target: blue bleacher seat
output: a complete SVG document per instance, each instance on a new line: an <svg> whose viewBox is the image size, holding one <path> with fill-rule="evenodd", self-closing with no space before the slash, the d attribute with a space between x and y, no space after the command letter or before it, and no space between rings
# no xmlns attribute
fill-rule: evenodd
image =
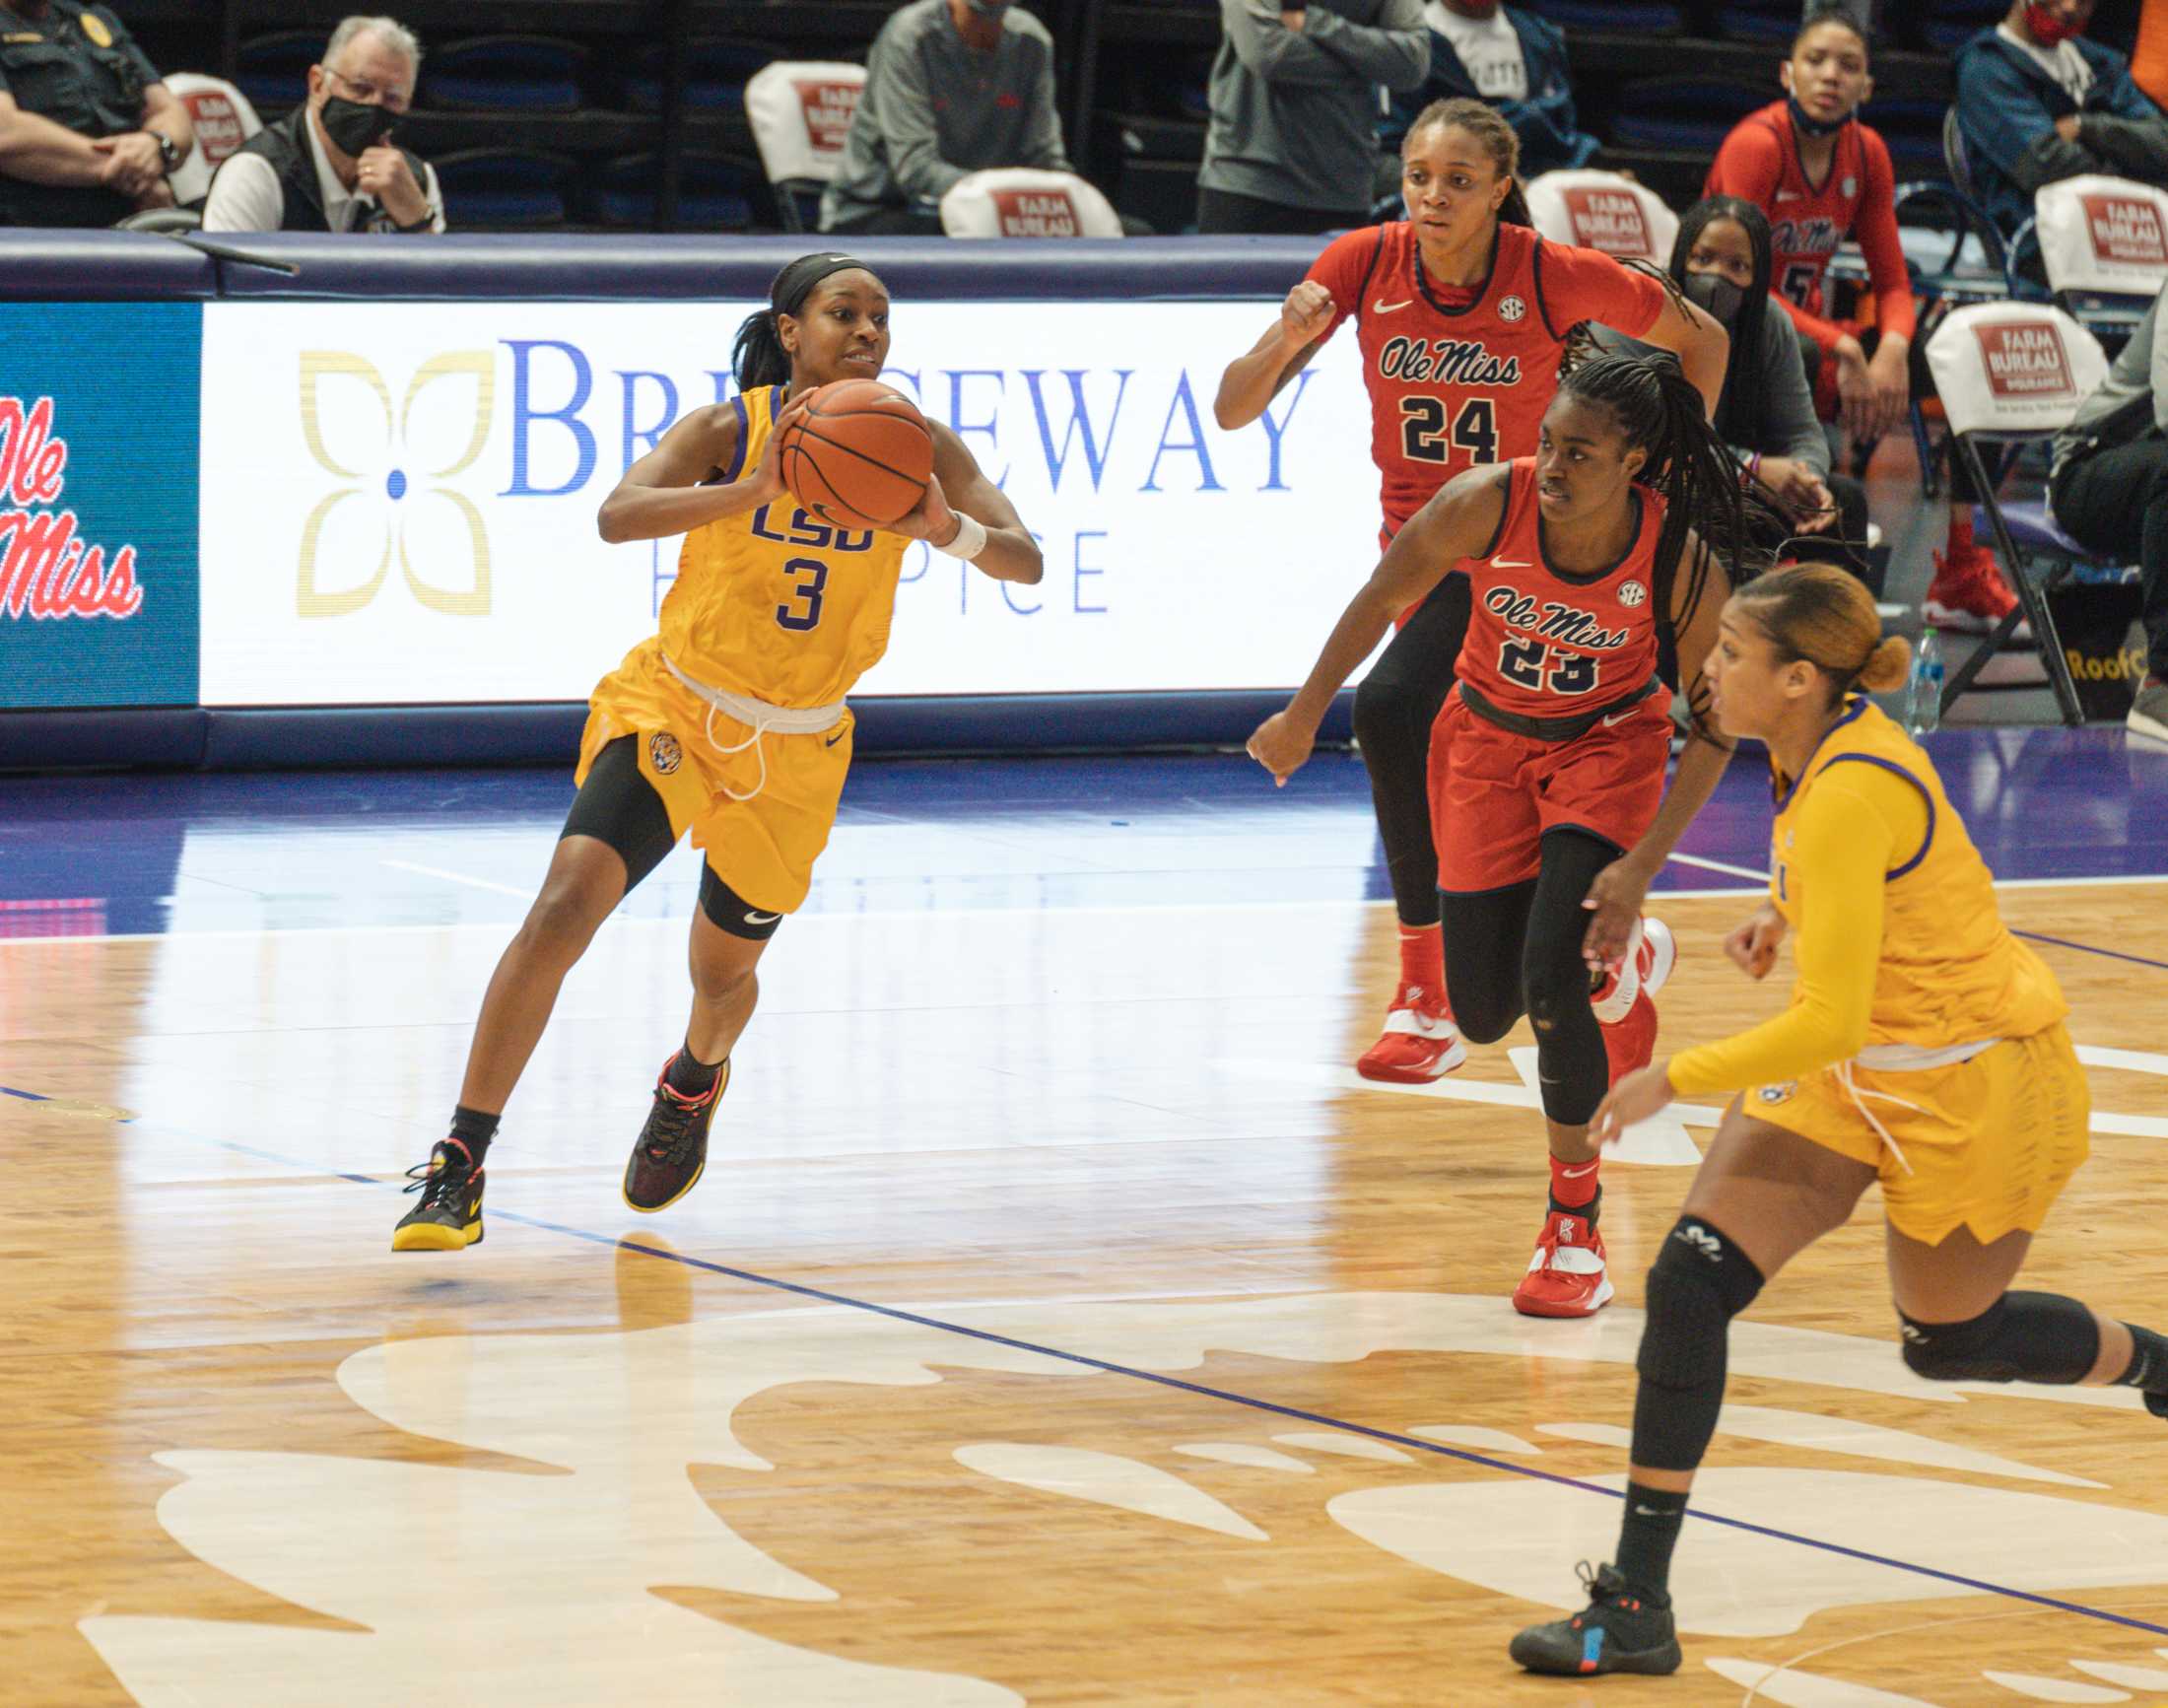
<svg viewBox="0 0 2168 1708"><path fill-rule="evenodd" d="M1738 120L1765 103L1765 93L1723 78L1650 78L1624 85L1618 92L1618 108L1613 121L1613 141L1625 147L1694 151L1712 155Z"/></svg>
<svg viewBox="0 0 2168 1708"><path fill-rule="evenodd" d="M282 32L254 37L240 44L235 81L267 123L284 116L307 96L307 70L319 60L327 35L323 30Z"/></svg>
<svg viewBox="0 0 2168 1708"><path fill-rule="evenodd" d="M773 47L710 40L671 50L686 60L686 99L688 107L743 109L745 82L778 55ZM633 110L651 112L661 109L663 47L653 46L639 54L625 80L626 102Z"/></svg>
<svg viewBox="0 0 2168 1708"><path fill-rule="evenodd" d="M453 42L430 54L420 96L429 105L456 109L505 109L545 112L572 112L582 106L580 75L587 59L587 50L570 41L531 35L492 35Z"/></svg>
<svg viewBox="0 0 2168 1708"><path fill-rule="evenodd" d="M1794 0L1725 0L1717 14L1716 24L1727 37L1774 40L1789 43L1798 30L1802 8Z"/></svg>
<svg viewBox="0 0 2168 1708"><path fill-rule="evenodd" d="M1660 0L1533 0L1529 9L1561 27L1595 30L1645 32L1677 32L1683 27L1682 7Z"/></svg>
<svg viewBox="0 0 2168 1708"><path fill-rule="evenodd" d="M688 152L682 161L678 214L679 229L743 230L750 224L754 187L764 181L758 167L726 157ZM659 171L655 155L644 154L611 160L596 173L594 212L599 224L644 230L652 227Z"/></svg>
<svg viewBox="0 0 2168 1708"><path fill-rule="evenodd" d="M477 149L449 153L434 161L446 204L447 222L458 230L541 230L565 226L572 216L573 161L544 151L513 149Z"/></svg>
<svg viewBox="0 0 2168 1708"><path fill-rule="evenodd" d="M1931 46L1946 50L1955 49L1981 30L1994 27L2008 12L2008 7L1994 0L1929 0L1922 25L1924 36Z"/></svg>

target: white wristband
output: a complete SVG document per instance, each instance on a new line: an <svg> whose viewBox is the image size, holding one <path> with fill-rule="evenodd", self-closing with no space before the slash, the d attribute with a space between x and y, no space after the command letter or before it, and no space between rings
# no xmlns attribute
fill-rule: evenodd
<svg viewBox="0 0 2168 1708"><path fill-rule="evenodd" d="M935 548L945 554L966 561L975 560L985 548L988 542L988 531L984 525L967 513L955 512L960 528L949 543Z"/></svg>

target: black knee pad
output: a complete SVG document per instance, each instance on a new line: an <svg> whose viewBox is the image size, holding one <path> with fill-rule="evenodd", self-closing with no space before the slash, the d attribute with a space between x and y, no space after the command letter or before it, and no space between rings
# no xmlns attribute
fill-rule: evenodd
<svg viewBox="0 0 2168 1708"><path fill-rule="evenodd" d="M1722 1233L1697 1216L1687 1215L1677 1221L1653 1264L1646 1280L1646 1325L1636 1366L1644 1380L1669 1388L1695 1387L1706 1379L1713 1364L1721 1382L1728 1321L1748 1308L1764 1283L1758 1267Z"/></svg>
<svg viewBox="0 0 2168 1708"><path fill-rule="evenodd" d="M2008 1382L2022 1380L2054 1385L2074 1385L2089 1374L2099 1355L2098 1326L2089 1309L2067 1296L2012 1290L1975 1319L1953 1324L1924 1324L1900 1312L1904 1363L1917 1374L1934 1381Z"/></svg>
<svg viewBox="0 0 2168 1708"><path fill-rule="evenodd" d="M1696 1216L1684 1216L1675 1225L1647 1275L1645 1308L1647 1320L1636 1363L1642 1382L1636 1404L1631 1448L1633 1463L1655 1469L1687 1471L1697 1469L1720 1412L1727 1372L1727 1341L1729 1321L1748 1307L1764 1283L1760 1271L1724 1234Z"/></svg>

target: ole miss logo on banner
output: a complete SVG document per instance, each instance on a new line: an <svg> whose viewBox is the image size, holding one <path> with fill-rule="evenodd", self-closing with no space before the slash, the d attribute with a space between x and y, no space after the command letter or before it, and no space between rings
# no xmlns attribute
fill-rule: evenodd
<svg viewBox="0 0 2168 1708"><path fill-rule="evenodd" d="M0 304L0 709L195 704L199 668L197 541L201 307L192 304Z"/></svg>
<svg viewBox="0 0 2168 1708"><path fill-rule="evenodd" d="M1567 188L1561 194L1574 228L1576 243L1618 257L1651 258L1655 251L1645 212L1638 199L1630 193L1610 190Z"/></svg>
<svg viewBox="0 0 2168 1708"><path fill-rule="evenodd" d="M2077 393L2068 355L2060 330L2052 320L2004 322L1974 327L1984 358L1991 390L1996 398L2028 401L2074 399Z"/></svg>
<svg viewBox="0 0 2168 1708"><path fill-rule="evenodd" d="M2088 192L2081 197L2088 233L2097 261L2168 268L2168 235L2164 233L2159 207L2150 199Z"/></svg>

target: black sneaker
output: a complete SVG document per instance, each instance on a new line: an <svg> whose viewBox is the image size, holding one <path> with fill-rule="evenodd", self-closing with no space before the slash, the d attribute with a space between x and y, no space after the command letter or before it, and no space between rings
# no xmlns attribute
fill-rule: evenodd
<svg viewBox="0 0 2168 1708"><path fill-rule="evenodd" d="M729 1080L730 1064L727 1059L720 1066L715 1081L706 1093L694 1098L677 1091L667 1083L668 1062L657 1080L651 1110L628 1161L623 1186L625 1203L639 1212L653 1213L666 1207L692 1190L705 1170L709 1131L716 1107Z"/></svg>
<svg viewBox="0 0 2168 1708"><path fill-rule="evenodd" d="M2168 1394L2156 1393L2148 1391L2143 1393L2144 1405L2154 1416L2168 1419Z"/></svg>
<svg viewBox="0 0 2168 1708"><path fill-rule="evenodd" d="M1572 1618L1531 1626L1519 1633L1510 1644L1510 1659L1531 1673L1577 1676L1618 1673L1668 1674L1680 1668L1682 1657L1670 1608L1651 1606L1634 1594L1612 1566L1605 1564L1592 1572L1585 1561L1576 1568L1590 1597L1590 1606Z"/></svg>
<svg viewBox="0 0 2168 1708"><path fill-rule="evenodd" d="M474 1166L468 1147L454 1137L434 1145L429 1162L407 1171L414 1184L404 1190L421 1195L419 1203L396 1223L392 1243L393 1251L457 1251L483 1240L482 1207L486 1170Z"/></svg>

